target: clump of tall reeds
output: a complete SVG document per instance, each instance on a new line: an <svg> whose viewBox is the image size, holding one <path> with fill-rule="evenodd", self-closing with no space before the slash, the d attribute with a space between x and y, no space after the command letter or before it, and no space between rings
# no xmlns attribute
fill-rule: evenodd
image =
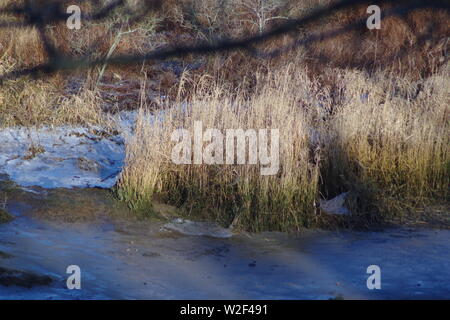
<svg viewBox="0 0 450 320"><path fill-rule="evenodd" d="M136 126L135 135L128 141L126 164L118 185L120 197L134 206L150 203L153 195L157 193L168 201L184 207L189 212L201 213L214 218L225 224L232 224L252 230L275 229L299 228L313 224L316 220L314 203L317 196L319 177L319 156L310 143L311 116L298 107L297 101L309 91L311 84L303 72L294 72L291 65L282 72L271 74L264 79L254 95L247 99L240 93L232 94L221 88L219 84L210 82L198 86L192 98L181 107L173 107L164 112L162 121L156 120L150 121L145 113L141 113ZM280 129L280 169L276 175L262 177L259 165L211 165L205 164L179 165L172 163L171 154L174 144L170 140L172 132L180 127L191 131L195 121L202 121L204 128L212 128L224 131L228 129Z"/></svg>
<svg viewBox="0 0 450 320"><path fill-rule="evenodd" d="M394 209L424 204L427 200L442 201L448 196L449 170L449 135L448 110L449 86L444 73L437 74L426 80L415 82L383 73L371 75L355 71L329 70L339 82L339 92L328 92L306 76L307 72L300 67L290 65L280 70L258 77L255 91L250 95L226 90L218 82L201 80L190 99L169 108L157 116L141 111L134 134L128 139L126 164L118 184L119 196L133 207L148 209L155 195L185 209L186 214L204 218L213 218L220 222L253 231L264 230L289 230L320 225L321 216L316 204L321 197L328 198L350 189L352 195L347 203L355 217L370 224L404 211ZM274 176L261 176L258 165L176 165L171 160L172 147L171 135L174 130L181 128L192 130L195 121L202 121L204 128L226 129L235 128L250 129L271 128L280 130L280 171Z"/></svg>

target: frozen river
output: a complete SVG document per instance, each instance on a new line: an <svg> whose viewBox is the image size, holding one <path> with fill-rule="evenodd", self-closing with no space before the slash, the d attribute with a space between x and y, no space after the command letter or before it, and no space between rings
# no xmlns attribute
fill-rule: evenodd
<svg viewBox="0 0 450 320"><path fill-rule="evenodd" d="M101 200L106 192L93 189L84 191L80 198L85 199L88 192L97 198L88 203L90 208L86 214L75 202L57 218L46 215L58 194L68 202L77 200L72 195L82 191L53 190L50 195L42 188L40 194L24 191L10 201L7 208L16 218L11 222L0 225L0 268L4 282L6 274L13 274L20 278L30 273L36 277L49 277L52 282L44 284L30 282L30 287L0 285L0 299L377 299L386 298L391 299L450 298L450 230L390 229L379 232L355 232L307 231L297 235L289 235L280 233L236 234L227 238L188 235L163 228L164 223L159 221L139 221L134 219L112 218L106 214L92 219L90 213L105 211L110 200ZM68 265L78 265L81 270L81 290L68 290L66 283ZM366 282L369 275L366 268L372 264L380 267L381 289L368 290ZM82 219L66 219L70 216L85 215Z"/></svg>

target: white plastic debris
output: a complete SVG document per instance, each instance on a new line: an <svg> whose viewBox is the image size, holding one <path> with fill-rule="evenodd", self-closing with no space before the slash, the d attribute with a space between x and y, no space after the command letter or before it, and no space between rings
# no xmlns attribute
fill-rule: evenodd
<svg viewBox="0 0 450 320"><path fill-rule="evenodd" d="M344 206L346 197L348 196L349 192L345 192L329 200L321 200L320 203L320 209L325 212L329 214L342 215L350 214L350 211Z"/></svg>

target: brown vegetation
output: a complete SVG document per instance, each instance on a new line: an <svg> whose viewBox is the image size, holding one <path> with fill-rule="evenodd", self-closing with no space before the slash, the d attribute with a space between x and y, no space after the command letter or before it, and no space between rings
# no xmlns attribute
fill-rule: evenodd
<svg viewBox="0 0 450 320"><path fill-rule="evenodd" d="M96 67L67 74L59 72L37 82L26 77L5 82L0 88L0 126L76 123L81 124L106 124L108 113L126 109L142 109L135 136L128 138L127 163L118 185L118 195L132 207L148 209L155 194L186 209L187 214L193 212L250 230L276 229L285 230L326 224L327 220L317 207L318 200L350 190L352 196L346 201L354 214L348 225L366 225L411 213L417 208L432 202L447 202L450 172L448 107L450 100L448 50L450 12L442 10L420 9L403 16L384 17L381 30L369 30L364 26L327 38L326 34L367 17L366 4L341 11L299 28L295 34L291 33L256 46L259 56L245 51L234 51L202 57L193 56L166 62L150 61L137 65ZM319 7L336 1L252 0L168 0L161 3L161 9L148 15L144 20L130 24L119 11L105 20L83 24L82 30L68 30L63 23L46 28L46 34L59 50L68 55L102 57L126 53L139 54L174 44L190 44L232 37L237 38L269 30L289 18L304 15ZM257 168L241 166L223 168L215 166L176 166L170 162L170 133L179 126L190 128L194 120L200 120L217 129L237 127L247 128L274 127L282 129L281 174L271 177L261 177ZM37 29L31 27L24 29L2 29L0 36L0 75L13 69L38 65L48 58ZM170 108L180 104L190 105L193 113L187 116L171 108L164 126L156 128L145 123L145 114L159 108ZM322 33L324 38L264 59L260 56L291 45L295 42ZM409 2L400 0L395 7L382 5L382 13ZM19 2L2 0L0 7ZM163 95L170 97L164 101L158 98ZM82 7L87 13L94 8Z"/></svg>

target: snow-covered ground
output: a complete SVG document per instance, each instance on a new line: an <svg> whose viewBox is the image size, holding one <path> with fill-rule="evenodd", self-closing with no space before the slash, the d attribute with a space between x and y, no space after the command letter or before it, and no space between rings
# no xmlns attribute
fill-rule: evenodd
<svg viewBox="0 0 450 320"><path fill-rule="evenodd" d="M91 127L73 127L69 126L32 128L20 127L13 127L0 129L0 174L7 174L11 180L24 187L37 186L45 188L99 187L108 189L114 185L123 166L125 157L125 141L132 133L138 115L138 111L122 111L112 118L112 122L110 130L95 126ZM153 114L144 114L150 124L164 121L166 114L166 110L160 110ZM183 112L187 111L187 106L183 104L178 107Z"/></svg>
<svg viewBox="0 0 450 320"><path fill-rule="evenodd" d="M123 137L119 135L102 137L102 130L83 128L64 127L52 128L46 127L38 129L18 128L8 128L0 131L0 172L8 174L11 180L22 186L38 186L46 188L65 187L112 187L123 164L124 156L124 144Z"/></svg>
<svg viewBox="0 0 450 320"><path fill-rule="evenodd" d="M123 165L125 154L125 135L130 132L136 117L136 112L120 113L117 119L117 133L111 134L99 127L69 127L71 126L33 128L17 127L0 129L0 172L9 175L10 179L22 187L37 186L45 188L67 187L97 187L108 188L114 185Z"/></svg>

